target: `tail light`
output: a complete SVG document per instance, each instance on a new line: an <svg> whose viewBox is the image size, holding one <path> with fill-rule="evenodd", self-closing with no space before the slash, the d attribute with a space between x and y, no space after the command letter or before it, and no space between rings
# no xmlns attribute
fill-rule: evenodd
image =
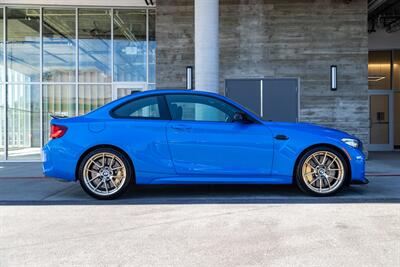
<svg viewBox="0 0 400 267"><path fill-rule="evenodd" d="M53 139L59 138L61 137L66 133L67 129L67 127L58 125L53 125L53 124L51 125L50 138Z"/></svg>

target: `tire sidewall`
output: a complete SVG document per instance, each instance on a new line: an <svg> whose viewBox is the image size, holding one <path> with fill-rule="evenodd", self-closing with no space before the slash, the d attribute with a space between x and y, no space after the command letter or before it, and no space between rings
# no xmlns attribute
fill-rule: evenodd
<svg viewBox="0 0 400 267"><path fill-rule="evenodd" d="M126 192L130 185L134 184L133 183L132 167L130 162L125 155L118 151L114 149L110 148L99 148L90 152L84 157L80 163L78 171L78 179L83 190L91 196L97 199L104 200L116 199ZM83 174L84 172L84 168L88 160L93 156L100 153L110 153L116 156L121 159L125 166L126 170L126 178L122 187L116 192L111 195L103 196L105 195L99 195L91 191L87 186L84 180Z"/></svg>
<svg viewBox="0 0 400 267"><path fill-rule="evenodd" d="M296 184L302 191L314 196L330 196L342 190L346 183L349 178L349 170L347 162L342 154L335 149L328 147L321 146L311 149L304 154L303 154L296 167ZM340 183L340 185L332 191L328 193L319 193L312 190L308 187L303 179L302 170L303 165L305 161L309 156L318 151L327 151L332 153L336 155L340 160L343 165L344 171L344 177Z"/></svg>

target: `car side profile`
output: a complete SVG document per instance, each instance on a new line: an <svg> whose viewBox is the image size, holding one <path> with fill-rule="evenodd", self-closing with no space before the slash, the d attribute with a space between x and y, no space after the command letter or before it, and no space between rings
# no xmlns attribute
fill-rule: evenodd
<svg viewBox="0 0 400 267"><path fill-rule="evenodd" d="M351 183L367 183L365 176L365 158L360 140L344 132L311 124L301 123L269 122L263 120L239 104L223 96L214 93L186 90L153 90L133 94L107 104L85 115L71 118L54 118L51 122L51 139L43 148L43 170L45 175L69 181L79 181L83 189L90 195L99 199L113 199L118 197L134 184L296 184L304 192L318 196L332 195Z"/></svg>

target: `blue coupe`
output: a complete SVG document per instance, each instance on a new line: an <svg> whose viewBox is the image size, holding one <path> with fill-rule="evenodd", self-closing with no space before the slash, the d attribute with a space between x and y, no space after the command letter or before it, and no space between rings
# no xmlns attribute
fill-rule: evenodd
<svg viewBox="0 0 400 267"><path fill-rule="evenodd" d="M51 140L43 147L43 169L45 175L71 181L79 180L82 187L89 195L99 199L113 199L121 195L134 184L291 184L295 183L302 191L318 196L332 195L351 183L367 183L365 176L365 158L360 140L344 132L310 124L300 123L266 122L242 106L223 96L206 92L182 90L154 90L133 94L112 102L85 115L71 118L54 118L51 122Z"/></svg>

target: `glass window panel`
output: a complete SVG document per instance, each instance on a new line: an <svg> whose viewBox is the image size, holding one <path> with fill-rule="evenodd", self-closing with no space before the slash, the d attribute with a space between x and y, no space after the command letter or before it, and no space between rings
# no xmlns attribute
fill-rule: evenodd
<svg viewBox="0 0 400 267"><path fill-rule="evenodd" d="M140 99L129 102L123 105L114 111L114 115L118 117L143 118L150 118L157 119L161 118L158 104L158 100L157 96L152 96L150 97L140 98Z"/></svg>
<svg viewBox="0 0 400 267"><path fill-rule="evenodd" d="M368 82L370 90L387 90L391 89L391 51L369 51L368 75Z"/></svg>
<svg viewBox="0 0 400 267"><path fill-rule="evenodd" d="M156 20L155 11L150 9L149 14L149 75L149 82L155 82L156 70L156 43L155 26Z"/></svg>
<svg viewBox="0 0 400 267"><path fill-rule="evenodd" d="M75 82L75 64L76 60L75 51L75 24L76 18L74 9L64 9L44 8L43 11L43 81L56 82Z"/></svg>
<svg viewBox="0 0 400 267"><path fill-rule="evenodd" d="M7 51L8 81L17 82L38 82L40 79L40 22L39 9L27 8L7 8Z"/></svg>
<svg viewBox="0 0 400 267"><path fill-rule="evenodd" d="M114 10L113 20L114 28L114 81L146 81L146 55L147 51L146 30L146 10L128 10L124 9L120 10Z"/></svg>
<svg viewBox="0 0 400 267"><path fill-rule="evenodd" d="M194 95L167 95L166 98L171 115L173 120L194 121L203 121L226 122L231 122L235 113L240 111L238 109L218 99L210 97Z"/></svg>
<svg viewBox="0 0 400 267"><path fill-rule="evenodd" d="M400 51L398 50L397 50L393 52L393 89L396 90L400 90Z"/></svg>
<svg viewBox="0 0 400 267"><path fill-rule="evenodd" d="M40 159L40 90L40 85L18 84L14 84L12 85L8 85L8 103L7 107L8 111L8 159L21 160Z"/></svg>
<svg viewBox="0 0 400 267"><path fill-rule="evenodd" d="M371 144L389 144L389 99L388 95L370 95L370 120L371 124L370 141Z"/></svg>
<svg viewBox="0 0 400 267"><path fill-rule="evenodd" d="M3 81L4 81L4 72L3 51L4 47L3 40L4 36L3 29L3 25L4 21L3 16L3 8L0 8L0 82Z"/></svg>
<svg viewBox="0 0 400 267"><path fill-rule="evenodd" d="M79 33L79 82L111 82L111 15L109 9L79 9L78 21Z"/></svg>
<svg viewBox="0 0 400 267"><path fill-rule="evenodd" d="M90 85L85 84L79 86L79 100L78 98L79 103L78 108L79 106L79 115L86 114L92 110L104 105L112 100L111 85Z"/></svg>
<svg viewBox="0 0 400 267"><path fill-rule="evenodd" d="M5 115L4 108L5 104L4 97L4 92L5 88L0 83L0 160L4 159L5 143L5 129L4 124L5 126Z"/></svg>
<svg viewBox="0 0 400 267"><path fill-rule="evenodd" d="M75 116L76 99L75 90L75 85L55 84L49 84L47 85L43 85L43 134L44 142L47 142L49 139L49 133L51 117L50 115L54 115L66 117L71 117Z"/></svg>

